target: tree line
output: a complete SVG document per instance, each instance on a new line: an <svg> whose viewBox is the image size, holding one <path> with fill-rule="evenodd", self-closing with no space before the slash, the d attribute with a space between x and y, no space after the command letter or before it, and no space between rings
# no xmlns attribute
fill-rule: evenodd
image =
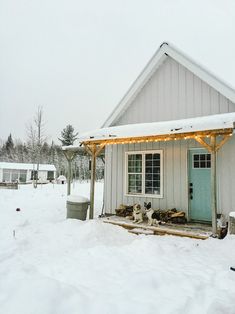
<svg viewBox="0 0 235 314"><path fill-rule="evenodd" d="M13 139L11 133L5 141L1 139L0 146L0 161L3 162L29 163L33 163L38 166L40 164L54 164L57 171L57 176L64 175L67 177L67 161L62 150L62 146L73 145L77 137L78 133L74 133L74 129L71 125L67 125L61 132L61 137L59 139L62 145L55 144L52 140L49 144L44 133L43 112L40 106L31 124L27 125L27 140L24 142L18 139ZM90 157L85 151L81 151L75 158L72 164L72 174L73 178L82 181L90 179ZM104 175L104 161L102 157L97 159L96 175L96 179L99 180L103 179Z"/></svg>

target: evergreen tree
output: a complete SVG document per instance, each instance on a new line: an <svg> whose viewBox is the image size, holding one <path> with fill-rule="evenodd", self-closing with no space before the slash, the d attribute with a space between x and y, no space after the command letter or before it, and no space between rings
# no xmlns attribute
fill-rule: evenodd
<svg viewBox="0 0 235 314"><path fill-rule="evenodd" d="M12 151L14 147L13 138L12 140L12 136L11 133L8 137L6 142L5 145L6 150L8 153Z"/></svg>
<svg viewBox="0 0 235 314"><path fill-rule="evenodd" d="M57 138L61 141L62 145L62 146L66 146L73 145L74 142L77 138L78 133L74 134L74 129L72 125L67 125L63 130L61 133L61 138Z"/></svg>

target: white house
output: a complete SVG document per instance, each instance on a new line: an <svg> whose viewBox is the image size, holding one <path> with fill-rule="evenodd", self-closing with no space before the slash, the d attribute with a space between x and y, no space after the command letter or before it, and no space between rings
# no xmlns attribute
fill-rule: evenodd
<svg viewBox="0 0 235 314"><path fill-rule="evenodd" d="M153 208L167 209L176 208L185 211L189 221L212 222L214 232L216 232L216 213L223 213L226 217L231 210L235 211L235 140L234 133L235 111L235 90L205 69L173 46L164 42L100 129L89 132L80 135L79 141L93 157L93 163L100 150L105 147L105 175L104 200L106 213L115 213L115 209L121 204L131 204L151 201ZM76 152L76 146L65 149ZM91 201L94 190L92 185Z"/></svg>
<svg viewBox="0 0 235 314"><path fill-rule="evenodd" d="M32 182L35 177L36 179L37 171L36 172L37 164L22 163L0 162L0 182L11 182L28 183ZM56 169L54 165L50 164L40 164L39 167L38 176L39 182L44 183L46 183L54 180L56 176Z"/></svg>

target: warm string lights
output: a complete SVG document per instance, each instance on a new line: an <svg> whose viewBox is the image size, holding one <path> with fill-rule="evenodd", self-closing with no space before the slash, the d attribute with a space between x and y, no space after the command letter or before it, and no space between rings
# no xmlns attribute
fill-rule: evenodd
<svg viewBox="0 0 235 314"><path fill-rule="evenodd" d="M160 142L165 141L163 142L169 141L184 140L195 139L197 142L198 138L199 140L203 138L209 138L213 135L222 136L226 135L227 136L232 136L233 134L230 130L230 134L224 130L219 132L219 129L217 132L209 133L211 134L205 133L201 133L189 135L190 134L184 135L186 134L178 134L163 136L154 136L146 138L147 137L137 138L128 138L124 139L124 138L120 139L108 140L104 140L100 142L96 141L92 142L86 142L83 144L89 145L96 144L101 145L99 144L108 145L115 145L120 144L118 145L131 144L145 143L152 142Z"/></svg>

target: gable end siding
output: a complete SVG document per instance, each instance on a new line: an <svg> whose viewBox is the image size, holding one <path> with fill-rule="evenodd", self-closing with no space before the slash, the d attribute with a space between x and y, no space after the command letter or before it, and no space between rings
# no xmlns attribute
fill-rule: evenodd
<svg viewBox="0 0 235 314"><path fill-rule="evenodd" d="M235 112L235 104L222 95L187 69L176 61L170 57L168 57L145 85L126 110L112 125L122 125L136 123L154 122L188 118L213 114L231 112Z"/></svg>

